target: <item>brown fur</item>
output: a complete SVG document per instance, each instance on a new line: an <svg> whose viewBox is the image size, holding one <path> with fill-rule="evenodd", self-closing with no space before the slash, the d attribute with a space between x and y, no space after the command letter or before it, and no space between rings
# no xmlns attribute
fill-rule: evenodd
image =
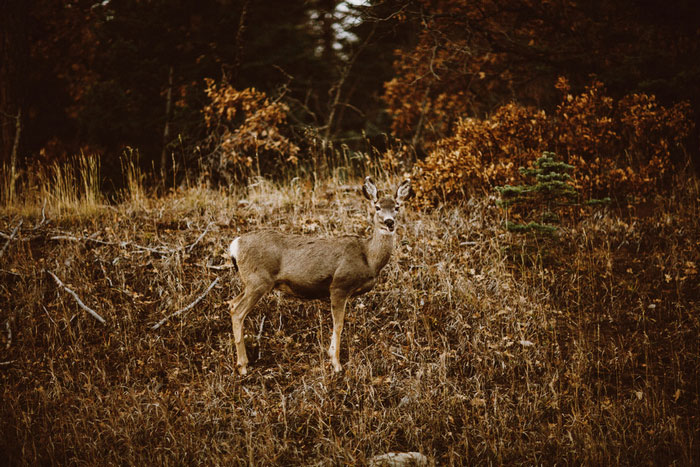
<svg viewBox="0 0 700 467"><path fill-rule="evenodd" d="M397 190L395 198L387 197L378 200L376 187L368 176L363 186L363 193L374 204L374 234L368 240L355 236L331 238L318 238L287 234L270 230L248 233L234 240L236 247L231 249L243 286L243 292L229 303L240 371L245 374L248 361L243 340L243 320L261 297L274 288L301 298L312 299L330 297L334 326L332 341L329 351L336 372L342 368L338 358L339 342L343 324L345 305L349 297L365 293L372 289L381 270L389 261L393 248L396 215L399 207L410 194L410 186L408 181L403 182Z"/></svg>

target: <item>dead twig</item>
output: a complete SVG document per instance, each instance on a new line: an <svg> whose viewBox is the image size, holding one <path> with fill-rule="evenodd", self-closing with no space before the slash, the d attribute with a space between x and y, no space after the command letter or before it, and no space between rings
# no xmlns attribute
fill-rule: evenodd
<svg viewBox="0 0 700 467"><path fill-rule="evenodd" d="M75 242L84 241L89 241L100 244L107 245L113 245L126 246L131 242L115 242L105 241L89 237L77 237L66 235L57 235L50 237L50 240L60 240L77 241Z"/></svg>
<svg viewBox="0 0 700 467"><path fill-rule="evenodd" d="M0 252L0 259L4 255L5 251L15 236L21 226L23 222L23 221L21 218L18 224L13 230L9 236L7 241Z"/></svg>
<svg viewBox="0 0 700 467"><path fill-rule="evenodd" d="M187 251L190 252L199 242L206 234L209 230L210 226L214 223L211 222L209 223L208 223L205 229L193 243L187 247Z"/></svg>
<svg viewBox="0 0 700 467"><path fill-rule="evenodd" d="M48 311L44 305L42 305L43 310L44 310L47 315L47 316L54 325L57 325L57 323L53 320Z"/></svg>
<svg viewBox="0 0 700 467"><path fill-rule="evenodd" d="M46 198L44 198L41 212L42 216L41 222L34 226L32 230L35 231L42 227L46 222L47 220L45 213L45 209L47 201Z"/></svg>
<svg viewBox="0 0 700 467"><path fill-rule="evenodd" d="M9 349L11 345L12 341L12 332L10 322L8 319L5 323L6 330L7 336L6 349Z"/></svg>
<svg viewBox="0 0 700 467"><path fill-rule="evenodd" d="M115 245L124 248L128 246L132 246L138 250L146 251L162 255L175 253L183 248L176 249L164 248L156 248L148 247L132 243L133 242L125 241L119 242L102 240L90 237L76 237L68 235L56 235L49 238L52 240L63 240L79 242L91 242L103 245Z"/></svg>
<svg viewBox="0 0 700 467"><path fill-rule="evenodd" d="M266 315L262 315L262 319L260 324L258 333L256 337L256 341L258 344L258 355L259 359L262 354L262 346L260 343L261 338L265 321Z"/></svg>
<svg viewBox="0 0 700 467"><path fill-rule="evenodd" d="M106 270L103 264L103 262L99 257L96 261L99 265L105 277L109 283L110 287L112 287L114 286L112 281L108 275Z"/></svg>
<svg viewBox="0 0 700 467"><path fill-rule="evenodd" d="M175 248L163 246L154 248L140 245L129 241L110 241L102 240L91 237L77 237L65 234L51 236L49 240L64 240L78 242L91 242L103 245L113 245L125 248L130 246L138 250L145 251L161 255L174 254L186 250L189 252L197 245L208 232L213 223L210 222L205 229L193 243L187 246L179 247Z"/></svg>
<svg viewBox="0 0 700 467"><path fill-rule="evenodd" d="M229 264L215 265L210 262L208 262L205 266L209 269L219 270L223 270L232 269L234 266L231 264Z"/></svg>
<svg viewBox="0 0 700 467"><path fill-rule="evenodd" d="M171 315L164 318L160 321L151 327L152 331L157 329L170 319L175 317L189 310L198 304L210 291L218 282L220 279L218 276L209 286L204 293L199 296L191 303L184 308L176 312Z"/></svg>
<svg viewBox="0 0 700 467"><path fill-rule="evenodd" d="M131 245L137 249L150 252L157 254L163 255L172 254L182 250L182 248L174 248L176 249L164 247L160 248L155 248L147 247L132 243Z"/></svg>
<svg viewBox="0 0 700 467"><path fill-rule="evenodd" d="M8 270L2 269L0 269L0 273L2 273L16 276L17 277L23 277L22 275L16 272Z"/></svg>
<svg viewBox="0 0 700 467"><path fill-rule="evenodd" d="M64 284L55 274L48 270L46 270L53 278L57 284L69 293L75 299L79 306L89 313L102 324L106 323L105 319L103 318L96 312L83 303L77 294L71 289Z"/></svg>

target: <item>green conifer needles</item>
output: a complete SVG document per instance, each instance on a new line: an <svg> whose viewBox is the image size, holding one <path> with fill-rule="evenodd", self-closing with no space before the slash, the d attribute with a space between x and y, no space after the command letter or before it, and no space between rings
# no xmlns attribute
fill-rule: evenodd
<svg viewBox="0 0 700 467"><path fill-rule="evenodd" d="M551 152L544 152L542 156L536 160L532 168L520 167L519 172L526 177L534 178L534 183L514 186L507 185L502 187L495 187L501 196L498 204L505 208L515 205L522 205L526 210L538 212L539 221L532 221L526 224L520 223L506 222L507 230L520 233L531 232L547 234L554 234L558 228L554 224L559 223L559 216L555 211L557 207L574 204L580 195L571 183L572 179L568 172L574 169L572 165L555 160L556 155Z"/></svg>

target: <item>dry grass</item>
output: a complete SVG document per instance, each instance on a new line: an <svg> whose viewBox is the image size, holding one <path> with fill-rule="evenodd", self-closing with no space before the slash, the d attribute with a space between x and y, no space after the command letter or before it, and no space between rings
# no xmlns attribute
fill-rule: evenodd
<svg viewBox="0 0 700 467"><path fill-rule="evenodd" d="M311 234L365 233L368 219L360 196L330 180L314 186L296 181L282 188L260 181L248 191L229 194L196 187L160 199L137 197L79 218L56 211L42 224L38 208L25 221L0 260L0 394L0 448L9 464L365 464L370 457L389 451L421 451L437 465L489 463L508 464L694 464L700 459L700 354L699 333L700 195L696 186L686 186L683 195L655 203L647 213L599 213L564 229L560 241L548 244L545 260L518 262L512 259L519 239L501 230L502 214L490 199L474 199L463 206L429 212L406 212L395 254L376 290L351 302L341 348L344 373L335 375L325 354L332 330L328 302L304 302L274 294L265 297L247 320L250 375L237 376L226 301L239 289L238 280L222 255L235 234L264 226ZM198 306L153 332L149 326L196 299L217 276L223 279ZM44 271L51 270L108 321L101 326ZM0 229L9 235L18 222L18 213L7 208L0 217Z"/></svg>
<svg viewBox="0 0 700 467"><path fill-rule="evenodd" d="M0 208L5 215L13 215L25 217L35 217L47 214L55 218L90 217L97 214L104 206L104 201L100 187L100 160L98 156L81 154L64 163L55 162L47 166L33 167L20 171L12 167L3 166L0 172Z"/></svg>

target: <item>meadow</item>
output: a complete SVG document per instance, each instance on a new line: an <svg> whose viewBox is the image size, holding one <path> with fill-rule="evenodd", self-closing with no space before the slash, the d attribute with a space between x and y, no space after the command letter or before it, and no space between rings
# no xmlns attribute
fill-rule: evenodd
<svg viewBox="0 0 700 467"><path fill-rule="evenodd" d="M350 301L340 354L345 371L336 375L325 352L332 333L328 301L302 301L275 293L265 296L247 319L245 337L251 363L248 376L237 375L227 302L240 291L240 281L224 251L237 234L264 227L319 236L369 235L368 207L359 190L363 174L347 175L338 171L316 179L302 176L278 183L258 178L223 190L192 182L158 197L142 187L133 165L127 172L127 190L108 202L90 180L89 160L78 177L58 169L22 192L6 196L0 216L0 452L6 464L153 465L364 465L378 453L420 451L435 465L632 464L691 465L700 461L700 186L695 175L680 175L673 191L638 205L610 204L564 223L555 239L536 244L504 229L504 213L492 192L426 211L410 205L401 215L394 254L374 291ZM380 188L393 190L401 177L369 168ZM76 298L104 319L103 324L78 304Z"/></svg>

